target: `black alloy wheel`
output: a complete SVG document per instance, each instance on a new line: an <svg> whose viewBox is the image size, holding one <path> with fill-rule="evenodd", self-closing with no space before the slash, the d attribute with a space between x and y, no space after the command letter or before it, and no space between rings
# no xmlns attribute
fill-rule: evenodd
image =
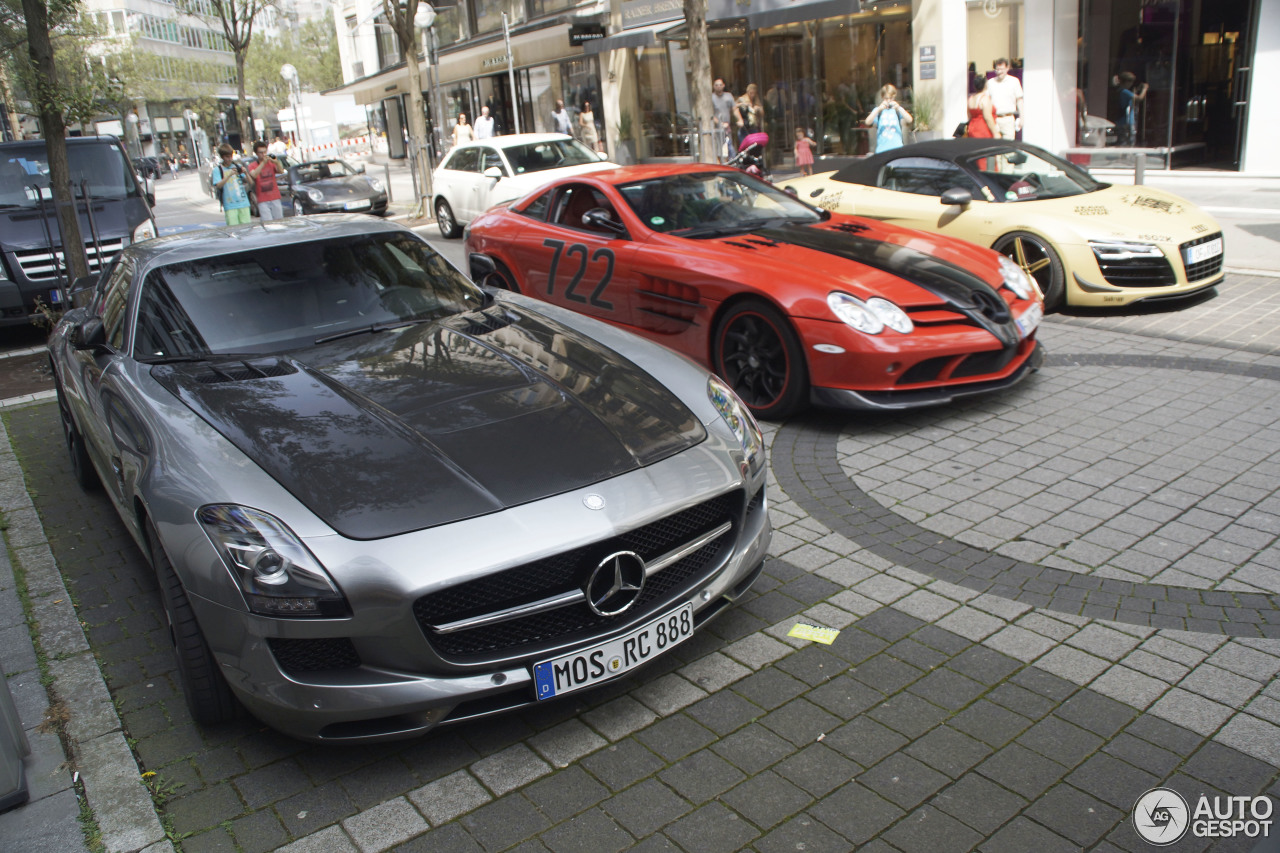
<svg viewBox="0 0 1280 853"><path fill-rule="evenodd" d="M802 408L808 402L809 384L803 351L791 327L779 312L762 301L752 300L735 304L717 323L713 340L713 365L716 373L724 379L759 419L782 420Z"/></svg>
<svg viewBox="0 0 1280 853"><path fill-rule="evenodd" d="M449 203L443 197L436 201L435 210L437 224L441 233L444 238L451 239L460 236L462 229L458 224Z"/></svg>
<svg viewBox="0 0 1280 853"><path fill-rule="evenodd" d="M197 723L211 725L231 721L240 715L240 707L202 633L180 579L176 574L159 538L154 524L148 519L146 523L146 531L168 628L175 655L180 683L189 712Z"/></svg>
<svg viewBox="0 0 1280 853"><path fill-rule="evenodd" d="M86 448L84 437L76 425L60 383L56 381L55 388L61 424L72 467L73 476L82 489L89 491L98 487L100 482Z"/></svg>
<svg viewBox="0 0 1280 853"><path fill-rule="evenodd" d="M1028 276L1035 280L1044 297L1044 305L1046 312L1058 310L1064 305L1066 284L1063 266L1057 254L1045 239L1026 232L1011 232L998 239L993 246L995 250L1007 256L1020 266Z"/></svg>

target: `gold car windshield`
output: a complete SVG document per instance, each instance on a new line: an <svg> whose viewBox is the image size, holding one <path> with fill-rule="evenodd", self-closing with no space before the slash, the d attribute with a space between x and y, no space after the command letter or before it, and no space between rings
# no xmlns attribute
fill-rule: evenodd
<svg viewBox="0 0 1280 853"><path fill-rule="evenodd" d="M825 215L786 193L736 170L682 173L622 185L618 188L628 204L646 226L652 230L686 237L703 238L743 232L783 222L809 224L823 220Z"/></svg>
<svg viewBox="0 0 1280 853"><path fill-rule="evenodd" d="M993 201L1012 202L1070 197L1096 191L1104 186L1078 167L1047 154L1042 155L1020 148L1009 148L1002 150L997 149L985 151L980 155L967 158L963 163L970 172L976 174L994 193Z"/></svg>

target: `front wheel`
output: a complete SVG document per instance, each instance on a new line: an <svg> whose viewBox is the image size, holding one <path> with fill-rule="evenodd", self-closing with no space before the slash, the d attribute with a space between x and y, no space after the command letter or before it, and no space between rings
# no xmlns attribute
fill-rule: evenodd
<svg viewBox="0 0 1280 853"><path fill-rule="evenodd" d="M437 224L443 237L450 239L460 236L462 230L458 224L449 203L443 197L436 201L435 210Z"/></svg>
<svg viewBox="0 0 1280 853"><path fill-rule="evenodd" d="M76 425L60 383L55 380L56 395L61 423L74 477L81 488L87 491L95 489L99 484L99 480L88 453L83 435Z"/></svg>
<svg viewBox="0 0 1280 853"><path fill-rule="evenodd" d="M993 246L995 250L1009 257L1023 269L1026 274L1035 280L1044 297L1044 305L1046 312L1058 310L1065 304L1065 291L1066 285L1064 269L1058 256L1047 240L1026 232L1013 232L1000 237Z"/></svg>
<svg viewBox="0 0 1280 853"><path fill-rule="evenodd" d="M768 420L782 420L807 404L809 384L803 350L788 322L778 311L762 301L752 300L734 305L716 324L713 341L713 365L715 370L734 390L756 417Z"/></svg>
<svg viewBox="0 0 1280 853"><path fill-rule="evenodd" d="M147 532L152 557L185 701L193 719L198 723L210 725L231 721L239 715L239 706L204 638L184 589L166 554L153 524L147 520Z"/></svg>

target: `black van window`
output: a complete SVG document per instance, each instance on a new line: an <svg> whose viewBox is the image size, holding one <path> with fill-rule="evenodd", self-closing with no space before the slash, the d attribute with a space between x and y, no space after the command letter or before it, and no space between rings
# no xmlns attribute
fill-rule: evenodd
<svg viewBox="0 0 1280 853"><path fill-rule="evenodd" d="M131 172L131 165L116 146L108 141L76 143L68 140L67 153L74 194L80 198L86 190L94 199L122 199L139 194ZM47 205L52 199L47 151L43 141L27 143L11 143L0 146L0 208L37 208L42 195Z"/></svg>

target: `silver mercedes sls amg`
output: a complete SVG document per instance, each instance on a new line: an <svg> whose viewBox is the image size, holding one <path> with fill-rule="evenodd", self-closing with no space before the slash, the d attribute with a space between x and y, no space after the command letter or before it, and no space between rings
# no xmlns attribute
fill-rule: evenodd
<svg viewBox="0 0 1280 853"><path fill-rule="evenodd" d="M81 282L49 345L67 446L80 484L104 489L155 568L188 705L199 722L225 721L242 705L271 726L308 741L384 740L417 735L435 726L547 700L612 679L669 651L744 592L759 573L769 543L763 439L749 412L725 385L678 354L597 321L525 298L480 290L409 229L367 217L340 215L185 233L132 245L99 277Z"/></svg>

